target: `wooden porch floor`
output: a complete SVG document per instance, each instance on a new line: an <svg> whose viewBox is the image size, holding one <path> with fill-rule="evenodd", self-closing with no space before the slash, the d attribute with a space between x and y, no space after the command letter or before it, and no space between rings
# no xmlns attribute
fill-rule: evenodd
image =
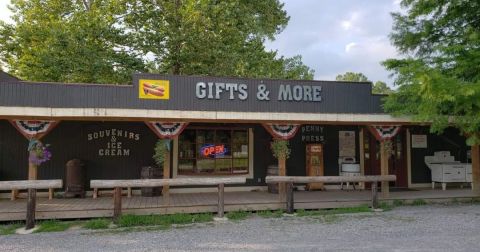
<svg viewBox="0 0 480 252"><path fill-rule="evenodd" d="M122 197L123 213L140 214L155 214L209 212L217 212L217 193L194 193L187 194L179 193L170 195L170 206L164 205L162 197L148 197L134 196L130 198ZM54 199L38 198L36 219L70 219L77 218L110 217L113 213L113 197L106 196L95 199L91 198L78 199ZM371 192L367 190L359 191L350 191L330 190L328 191L315 191L311 192L297 191L294 195L296 209L313 209L355 206L361 204L370 204ZM282 209L286 206L278 201L278 195L265 192L225 192L225 211L244 210L268 210ZM426 189L415 191L408 191L390 192L390 200L400 199L405 200L424 199L428 201L450 201L454 198L465 199L476 197L470 189L449 189L445 191ZM13 201L6 199L0 199L0 221L25 220L26 200L20 199Z"/></svg>

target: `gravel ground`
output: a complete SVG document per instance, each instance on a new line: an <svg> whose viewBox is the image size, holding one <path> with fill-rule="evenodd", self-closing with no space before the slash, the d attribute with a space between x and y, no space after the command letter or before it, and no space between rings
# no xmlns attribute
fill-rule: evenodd
<svg viewBox="0 0 480 252"><path fill-rule="evenodd" d="M353 214L323 217L286 217L275 219L268 219L254 217L238 222L229 221L220 223L196 225L189 227L143 232L129 232L117 233L80 230L55 233L43 233L39 234L0 236L0 251L103 251L299 251L480 251L480 205L459 205L447 206L437 205L402 207L386 212Z"/></svg>

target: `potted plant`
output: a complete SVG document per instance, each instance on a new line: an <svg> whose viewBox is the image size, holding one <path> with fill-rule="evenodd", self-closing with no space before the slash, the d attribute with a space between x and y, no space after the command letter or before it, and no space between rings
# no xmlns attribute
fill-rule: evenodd
<svg viewBox="0 0 480 252"><path fill-rule="evenodd" d="M37 167L43 163L51 159L52 155L49 149L48 150L49 145L47 144L44 145L43 143L36 139L31 139L28 146L29 158L29 167L30 165L29 174L29 179L32 180L36 180L37 178Z"/></svg>
<svg viewBox="0 0 480 252"><path fill-rule="evenodd" d="M161 139L156 142L154 149L154 153L152 157L155 164L155 166L146 166L142 167L141 174L141 179L158 179L163 177L163 167L166 160L167 153L169 152L170 141L165 139ZM141 192L142 196L146 196L150 197L155 196L160 196L162 191L162 187L152 187L148 188L141 188Z"/></svg>

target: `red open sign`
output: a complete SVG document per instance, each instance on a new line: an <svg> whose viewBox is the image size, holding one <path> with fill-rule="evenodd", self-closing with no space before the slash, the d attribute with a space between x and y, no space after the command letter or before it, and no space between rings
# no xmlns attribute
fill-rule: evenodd
<svg viewBox="0 0 480 252"><path fill-rule="evenodd" d="M204 157L208 157L213 156L213 157L223 155L225 154L227 150L223 144L221 145L206 145L202 147L200 151L201 153Z"/></svg>

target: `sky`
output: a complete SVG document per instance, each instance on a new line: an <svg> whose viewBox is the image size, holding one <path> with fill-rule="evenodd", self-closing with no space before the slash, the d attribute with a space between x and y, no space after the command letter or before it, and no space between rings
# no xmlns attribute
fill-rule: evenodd
<svg viewBox="0 0 480 252"><path fill-rule="evenodd" d="M383 81L391 86L393 82L389 74L380 63L386 59L398 57L397 51L390 43L388 36L392 27L392 19L390 13L400 11L399 0L280 0L285 3L284 8L290 17L289 25L278 35L274 41L267 41L266 45L268 49L277 50L279 54L289 57L296 55L302 55L304 63L315 70L315 80L334 80L337 75L347 72L360 72L364 74L372 81ZM9 21L10 12L7 8L8 0L0 0L0 20Z"/></svg>

